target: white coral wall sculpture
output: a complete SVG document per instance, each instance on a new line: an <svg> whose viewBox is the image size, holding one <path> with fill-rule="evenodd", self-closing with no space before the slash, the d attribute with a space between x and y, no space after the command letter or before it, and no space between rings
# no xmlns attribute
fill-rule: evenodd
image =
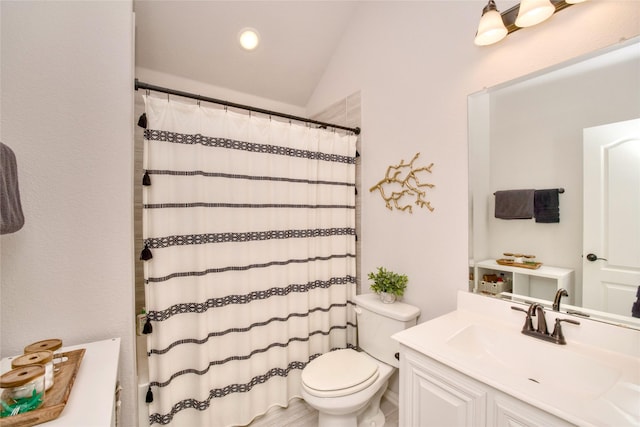
<svg viewBox="0 0 640 427"><path fill-rule="evenodd" d="M430 211L435 211L426 197L426 189L430 189L435 187L433 183L424 182L425 173L432 174L433 162L427 166L417 166L416 162L421 153L416 153L411 161L407 163L402 159L398 165L392 165L388 167L385 176L377 184L370 188L370 192L378 191L384 201L387 208L391 210L396 209L413 213L413 203L420 208L426 208Z"/></svg>

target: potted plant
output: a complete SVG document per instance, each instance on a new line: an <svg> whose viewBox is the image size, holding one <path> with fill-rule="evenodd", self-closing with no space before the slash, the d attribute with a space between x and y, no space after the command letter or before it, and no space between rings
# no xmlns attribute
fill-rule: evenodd
<svg viewBox="0 0 640 427"><path fill-rule="evenodd" d="M385 303L394 303L397 297L402 297L406 288L408 280L408 276L395 273L387 270L383 267L378 267L377 273L370 272L367 277L374 282L370 285L370 289L380 295L381 300Z"/></svg>

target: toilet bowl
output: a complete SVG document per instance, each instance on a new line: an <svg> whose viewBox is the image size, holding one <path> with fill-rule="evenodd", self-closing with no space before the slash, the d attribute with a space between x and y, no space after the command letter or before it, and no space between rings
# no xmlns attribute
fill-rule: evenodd
<svg viewBox="0 0 640 427"><path fill-rule="evenodd" d="M387 387L388 381L395 370L395 368L377 360L365 353L350 349L343 349L328 353L312 361L302 373L302 397L311 406L319 411L319 427L354 427L358 426L377 427L383 426L385 419L380 407L380 401ZM339 385L331 386L332 381Z"/></svg>
<svg viewBox="0 0 640 427"><path fill-rule="evenodd" d="M393 334L416 324L420 310L416 307L399 302L392 304L384 304L374 293L354 296L356 307L359 350L349 349L340 349L323 354L306 365L301 374L301 391L303 399L319 412L319 427L383 427L386 419L380 408L380 401L387 388L389 379L399 365L396 356L400 346L390 338Z"/></svg>

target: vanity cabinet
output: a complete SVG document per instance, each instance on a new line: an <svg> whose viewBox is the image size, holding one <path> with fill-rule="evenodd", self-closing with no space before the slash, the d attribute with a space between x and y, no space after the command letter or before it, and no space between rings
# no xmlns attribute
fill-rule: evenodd
<svg viewBox="0 0 640 427"><path fill-rule="evenodd" d="M545 427L552 426L557 427L574 426L574 425L512 397L501 392L494 391L490 400L490 408L487 420L487 426L503 427L521 427L534 426Z"/></svg>
<svg viewBox="0 0 640 427"><path fill-rule="evenodd" d="M478 291L478 285L484 275L489 274L506 275L512 282L513 287L512 294L528 296L553 301L556 290L563 288L567 290L569 295L563 302L569 304L574 304L574 270L566 268L543 265L536 269L532 269L521 267L497 264L496 260L491 259L475 263L474 271L475 291Z"/></svg>
<svg viewBox="0 0 640 427"><path fill-rule="evenodd" d="M487 388L479 383L443 366L427 357L401 346L400 371L400 415L399 424L403 426L414 426L418 427L431 425L452 426L486 426Z"/></svg>
<svg viewBox="0 0 640 427"><path fill-rule="evenodd" d="M460 427L520 427L548 426L561 427L574 425L510 396L444 365L407 347L402 345L400 363L400 387L399 424L408 427L437 426Z"/></svg>

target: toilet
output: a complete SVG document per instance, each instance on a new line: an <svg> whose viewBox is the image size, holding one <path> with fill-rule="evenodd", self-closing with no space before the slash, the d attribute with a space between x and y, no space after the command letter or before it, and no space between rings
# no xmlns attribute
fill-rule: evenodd
<svg viewBox="0 0 640 427"><path fill-rule="evenodd" d="M399 344L391 339L392 335L416 324L421 309L401 302L389 304L383 303L377 294L362 294L354 297L357 319L358 343L359 351L352 349L342 349L323 354L312 361L304 368L301 374L302 385L301 390L303 399L312 407L319 411L319 427L383 427L386 418L380 409L380 401L387 388L388 380L399 365L397 357L399 350Z"/></svg>

